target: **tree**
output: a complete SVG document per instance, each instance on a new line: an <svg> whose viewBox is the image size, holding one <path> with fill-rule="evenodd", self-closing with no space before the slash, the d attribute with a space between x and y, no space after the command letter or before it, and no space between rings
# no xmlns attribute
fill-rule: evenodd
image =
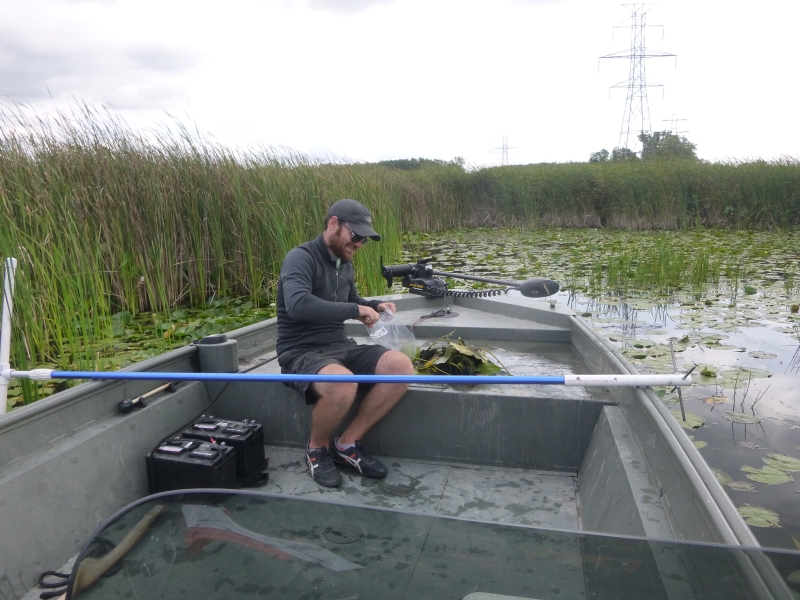
<svg viewBox="0 0 800 600"><path fill-rule="evenodd" d="M641 156L642 160L665 159L671 160L676 159L684 159L697 160L696 149L696 145L682 136L676 135L669 131L657 131L650 134L643 132L638 136L642 144L642 151Z"/></svg>
<svg viewBox="0 0 800 600"><path fill-rule="evenodd" d="M378 165L401 170L415 170L429 168L451 167L456 166L463 169L465 162L463 157L456 157L451 161L447 161L439 159L433 159L419 158L388 160L377 162Z"/></svg>
<svg viewBox="0 0 800 600"><path fill-rule="evenodd" d="M638 160L636 153L628 148L614 148L611 157L611 161L615 162L619 162L629 160Z"/></svg>
<svg viewBox="0 0 800 600"><path fill-rule="evenodd" d="M599 162L605 162L609 160L609 152L605 149L600 150L600 151L592 153L589 160L590 163Z"/></svg>

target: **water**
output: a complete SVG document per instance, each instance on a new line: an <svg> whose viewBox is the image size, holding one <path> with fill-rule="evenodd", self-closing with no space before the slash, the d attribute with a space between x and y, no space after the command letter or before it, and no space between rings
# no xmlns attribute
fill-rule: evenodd
<svg viewBox="0 0 800 600"><path fill-rule="evenodd" d="M751 527L764 546L800 549L800 473L791 474L792 481L773 486L748 479L741 467L763 468L770 453L800 458L800 319L796 310L800 300L800 289L795 274L800 248L800 235L796 232L631 232L596 230L552 230L521 232L482 229L407 237L404 258L409 262L432 255L435 270L506 279L525 279L536 276L556 279L563 285L555 300L571 307L616 345L641 372L672 372L669 344L672 340L678 370L686 370L696 364L693 387L683 389L684 409L705 421L698 429L685 429L711 467L720 471L728 494L736 507L757 506L776 512L781 527ZM645 287L629 285L608 287L610 265L621 263L634 270L637 261L624 261L658 245L674 248L677 255L709 257L710 268L699 272L689 260L676 285L669 252L647 268L662 269L666 275ZM658 389L671 410L680 415L677 394ZM757 424L730 421L733 412L761 419ZM452 279L450 288L493 287ZM628 274L629 281L642 280L634 271Z"/></svg>

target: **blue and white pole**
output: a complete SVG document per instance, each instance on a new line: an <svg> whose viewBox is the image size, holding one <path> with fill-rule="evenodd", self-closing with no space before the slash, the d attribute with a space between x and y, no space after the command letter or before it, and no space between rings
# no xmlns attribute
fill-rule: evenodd
<svg viewBox="0 0 800 600"><path fill-rule="evenodd" d="M557 385L591 387L687 386L692 384L691 378L682 373L645 375L592 374L584 375L542 376L420 375L330 375L326 374L304 375L274 373L268 374L144 372L126 372L59 371L44 369L27 371L10 371L10 378L27 378L33 380L72 379L95 380L143 380L166 381L244 382L324 382L357 383L429 384L472 385L482 384Z"/></svg>

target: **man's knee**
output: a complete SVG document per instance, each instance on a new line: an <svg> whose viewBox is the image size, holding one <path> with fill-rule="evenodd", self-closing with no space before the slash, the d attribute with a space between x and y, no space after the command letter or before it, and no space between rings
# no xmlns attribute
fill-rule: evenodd
<svg viewBox="0 0 800 600"><path fill-rule="evenodd" d="M412 362L405 354L395 351L387 351L379 360L376 367L376 374L387 375L410 375L414 374L414 368Z"/></svg>
<svg viewBox="0 0 800 600"><path fill-rule="evenodd" d="M355 398L358 387L357 383L316 382L312 385L318 398L318 402L329 403L341 408L349 408ZM353 373L341 365L335 364L325 366L316 374L342 375L348 375Z"/></svg>

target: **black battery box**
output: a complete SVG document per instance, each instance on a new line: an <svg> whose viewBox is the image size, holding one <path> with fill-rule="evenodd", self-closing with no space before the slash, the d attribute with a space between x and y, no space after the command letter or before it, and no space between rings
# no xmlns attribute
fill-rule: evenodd
<svg viewBox="0 0 800 600"><path fill-rule="evenodd" d="M234 448L236 452L236 473L241 485L246 486L266 482L266 462L263 426L251 420L237 421L216 418L211 415L202 415L197 421L181 432L183 438L192 438L209 442L223 443Z"/></svg>
<svg viewBox="0 0 800 600"><path fill-rule="evenodd" d="M165 491L196 488L237 488L239 485L236 474L236 450L226 444L209 442L176 436L163 440L146 458L149 491L151 494Z"/></svg>

